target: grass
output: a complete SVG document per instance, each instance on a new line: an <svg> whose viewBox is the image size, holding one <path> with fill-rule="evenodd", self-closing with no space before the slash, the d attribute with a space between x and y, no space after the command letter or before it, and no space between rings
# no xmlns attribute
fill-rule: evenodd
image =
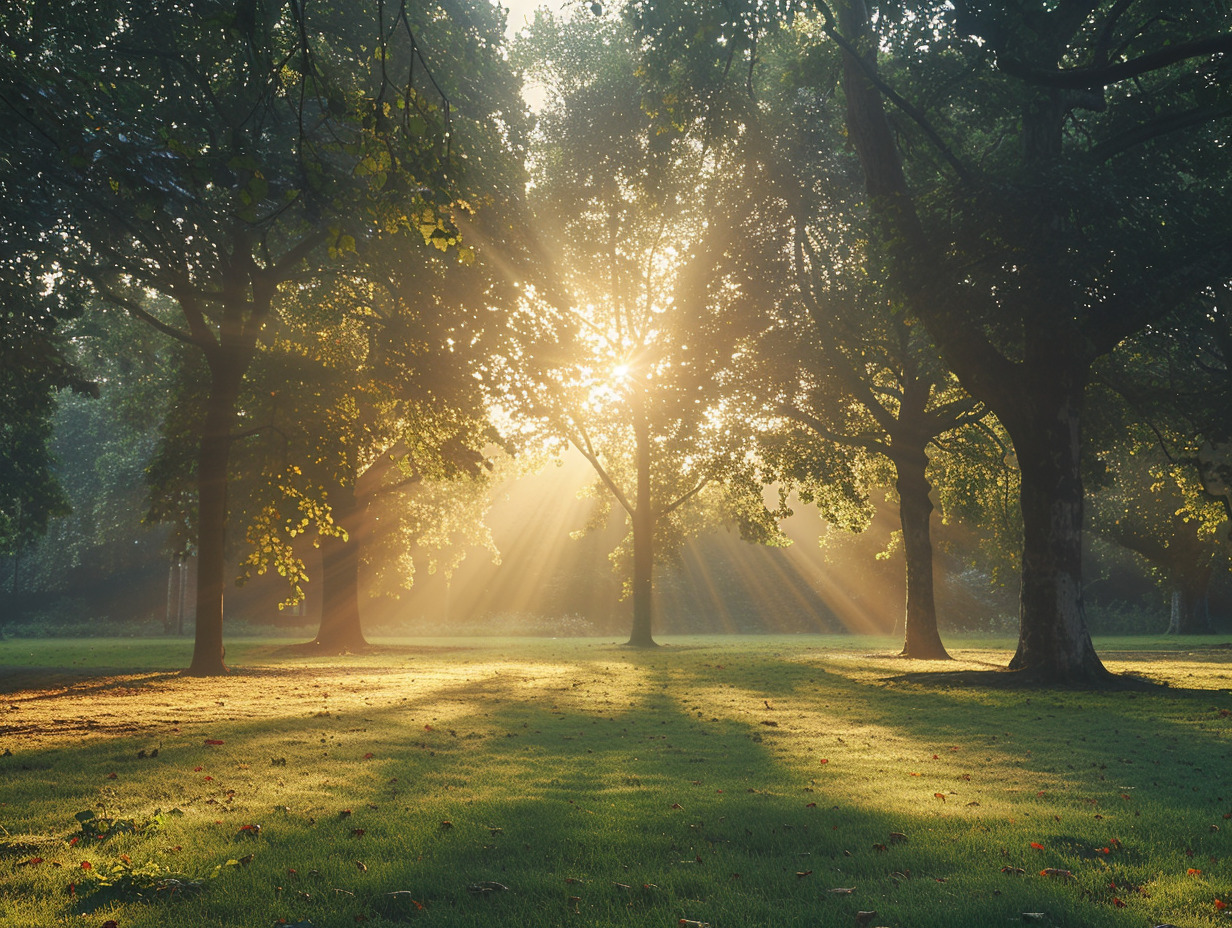
<svg viewBox="0 0 1232 928"><path fill-rule="evenodd" d="M1068 926L1232 925L1232 773L1232 654L1223 638L1098 640L1109 666L1172 684L1136 692L1023 691L932 683L905 674L937 667L893 658L888 639L794 637L677 638L655 653L630 652L606 640L390 641L372 654L330 659L294 656L278 642L249 640L228 647L237 672L223 681L180 678L189 646L170 640L0 641L0 925L237 926L499 926L679 926L682 918L721 927L857 925L857 912L877 911L868 924L917 928L1017 924ZM1009 641L947 640L959 669L1006 663ZM75 815L86 810L136 829L99 842L87 836Z"/></svg>

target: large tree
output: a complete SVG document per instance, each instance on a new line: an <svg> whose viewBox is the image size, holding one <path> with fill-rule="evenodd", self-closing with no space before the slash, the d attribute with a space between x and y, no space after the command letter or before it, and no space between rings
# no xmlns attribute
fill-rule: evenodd
<svg viewBox="0 0 1232 928"><path fill-rule="evenodd" d="M841 51L847 139L859 157L878 230L875 240L905 311L922 320L964 387L997 415L1013 441L1020 469L1024 538L1020 603L1020 641L1010 667L1042 680L1093 681L1106 676L1085 629L1081 570L1083 494L1080 460L1084 395L1093 362L1125 339L1226 278L1232 269L1227 146L1219 143L1232 111L1226 51L1232 50L1227 9L1088 0L998 6L966 2L761 4L668 4L644 0L630 5L652 49L705 107L719 100L709 90L719 75L754 73L766 31L793 17L812 17ZM682 7L693 20L680 29Z"/></svg>
<svg viewBox="0 0 1232 928"><path fill-rule="evenodd" d="M63 244L64 277L86 279L100 297L116 303L196 353L205 377L195 469L198 548L197 631L190 674L224 673L222 631L228 470L244 380L281 292L294 287L305 272L357 252L375 235L407 233L447 248L458 240L450 214L459 153L450 140L450 105L429 67L433 28L449 32L452 13L472 55L497 54L464 2L409 8L380 3L312 5L246 0L236 4L119 1L91 10L39 1L5 13L0 97L10 116L2 123L10 177L3 189L57 218L49 234ZM150 308L149 291L168 298L166 312Z"/></svg>
<svg viewBox="0 0 1232 928"><path fill-rule="evenodd" d="M999 10L959 2L938 21L924 4L912 20L886 22L879 37L861 0L842 5L826 29L843 48L848 130L864 167L871 205L880 220L895 282L928 327L966 388L994 411L1013 440L1020 468L1024 534L1019 645L1010 667L1049 681L1092 681L1106 675L1087 633L1082 598L1083 483L1080 466L1084 396L1095 359L1232 272L1232 243L1226 185L1227 160L1199 153L1231 113L1221 50L1232 49L1227 13L1212 8L1159 18L1149 6L1088 2ZM896 142L887 107L933 143L912 157ZM916 106L893 87L926 72L936 89ZM882 48L888 48L892 61L879 62ZM943 43L947 56L928 52Z"/></svg>
<svg viewBox="0 0 1232 928"><path fill-rule="evenodd" d="M740 260L740 238L745 227L743 178L721 147L698 147L680 132L667 131L641 107L637 41L619 17L594 17L584 10L563 21L541 11L524 42L522 55L547 97L532 150L531 196L545 252L553 257L556 285L531 297L542 307L541 323L560 343L528 353L522 366L527 385L520 407L577 448L595 470L603 499L616 504L628 518L627 561L633 616L629 645L652 647L653 575L656 558L673 551L711 515L739 523L749 538L776 539L745 453L751 433L726 394L739 379L760 322L749 305L764 306L762 288L734 283L730 265Z"/></svg>

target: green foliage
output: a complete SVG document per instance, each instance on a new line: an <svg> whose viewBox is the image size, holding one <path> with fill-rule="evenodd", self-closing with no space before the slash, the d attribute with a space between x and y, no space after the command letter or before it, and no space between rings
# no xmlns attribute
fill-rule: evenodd
<svg viewBox="0 0 1232 928"><path fill-rule="evenodd" d="M120 818L98 814L92 810L87 809L77 813L74 817L79 824L79 839L104 842L121 835L135 835L141 837L150 837L161 832L167 821L167 815L157 812L149 818L140 821L129 818Z"/></svg>

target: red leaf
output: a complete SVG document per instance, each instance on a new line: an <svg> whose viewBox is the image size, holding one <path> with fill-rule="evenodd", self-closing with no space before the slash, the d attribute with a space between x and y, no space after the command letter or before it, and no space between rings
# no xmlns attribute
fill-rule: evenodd
<svg viewBox="0 0 1232 928"><path fill-rule="evenodd" d="M424 729L426 731L430 731L428 732L434 731L434 730L433 726L429 724L425 724Z"/></svg>
<svg viewBox="0 0 1232 928"><path fill-rule="evenodd" d="M934 797L941 800L943 803L945 800L945 794L938 792L934 793Z"/></svg>
<svg viewBox="0 0 1232 928"><path fill-rule="evenodd" d="M37 857L31 857L31 858L19 865L20 866L31 866L39 864L43 862L45 858Z"/></svg>
<svg viewBox="0 0 1232 928"><path fill-rule="evenodd" d="M1215 899L1214 902L1215 907L1218 911L1227 908L1227 904L1219 899Z"/></svg>
<svg viewBox="0 0 1232 928"><path fill-rule="evenodd" d="M824 765L829 763L828 759L822 758L824 759L820 759L819 763ZM1229 816L1225 816L1225 818L1231 817Z"/></svg>
<svg viewBox="0 0 1232 928"><path fill-rule="evenodd" d="M1187 868L1187 875L1199 875L1203 872L1199 869L1193 868Z"/></svg>
<svg viewBox="0 0 1232 928"><path fill-rule="evenodd" d="M1117 908L1123 908L1127 906L1122 900L1115 896L1112 901L1113 906Z"/></svg>
<svg viewBox="0 0 1232 928"><path fill-rule="evenodd" d="M204 769L203 768L202 766L197 766L193 768L193 772L200 772Z"/></svg>
<svg viewBox="0 0 1232 928"><path fill-rule="evenodd" d="M223 740L217 739L205 739L204 744L207 745L221 745L225 743Z"/></svg>
<svg viewBox="0 0 1232 928"><path fill-rule="evenodd" d="M374 753L370 752L363 754L363 759L371 759L375 757Z"/></svg>
<svg viewBox="0 0 1232 928"><path fill-rule="evenodd" d="M88 870L92 869L92 864L88 861L82 861L80 864L80 868L84 870Z"/></svg>
<svg viewBox="0 0 1232 928"><path fill-rule="evenodd" d="M1039 850L1045 850L1045 846L1040 843L1035 842L1031 842L1029 847Z"/></svg>
<svg viewBox="0 0 1232 928"><path fill-rule="evenodd" d="M203 778L204 781L209 782L213 781L215 779L211 776L208 775Z"/></svg>

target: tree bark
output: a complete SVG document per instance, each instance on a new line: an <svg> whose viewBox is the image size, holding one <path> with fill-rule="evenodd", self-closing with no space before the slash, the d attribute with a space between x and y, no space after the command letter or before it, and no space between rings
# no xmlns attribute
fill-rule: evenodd
<svg viewBox="0 0 1232 928"><path fill-rule="evenodd" d="M1018 646L1009 668L1046 683L1080 683L1104 681L1109 675L1095 652L1086 626L1082 580L1083 485L1080 471L1081 415L1085 376L1055 378L1051 390L1039 383L1024 400L1035 414L1006 422L1019 458L1024 539L1020 595L1020 632Z"/></svg>
<svg viewBox="0 0 1232 928"><path fill-rule="evenodd" d="M655 521L651 497L651 450L648 424L639 398L635 398L631 405L637 464L637 481L636 506L631 514L633 545L633 567L632 590L633 623L628 646L648 648L657 646L652 636L653 600L654 535Z"/></svg>
<svg viewBox="0 0 1232 928"><path fill-rule="evenodd" d="M362 632L359 609L359 551L363 514L353 485L338 487L333 513L335 522L347 531L348 539L330 536L321 540L323 566L322 609L319 630L312 644L323 653L338 654L367 647L368 643Z"/></svg>
<svg viewBox="0 0 1232 928"><path fill-rule="evenodd" d="M239 389L243 374L243 366L215 361L210 366L211 377L204 424L201 433L197 465L198 519L198 564L195 635L193 658L185 673L191 676L219 675L229 673L224 661L223 628L225 577L225 539L228 514L227 491L228 469Z"/></svg>
<svg viewBox="0 0 1232 928"><path fill-rule="evenodd" d="M938 632L934 590L934 565L930 529L931 512L930 485L926 477L927 455L922 447L905 448L896 447L891 449L896 471L896 479L906 567L906 594L903 656L917 659L940 660L950 659Z"/></svg>

